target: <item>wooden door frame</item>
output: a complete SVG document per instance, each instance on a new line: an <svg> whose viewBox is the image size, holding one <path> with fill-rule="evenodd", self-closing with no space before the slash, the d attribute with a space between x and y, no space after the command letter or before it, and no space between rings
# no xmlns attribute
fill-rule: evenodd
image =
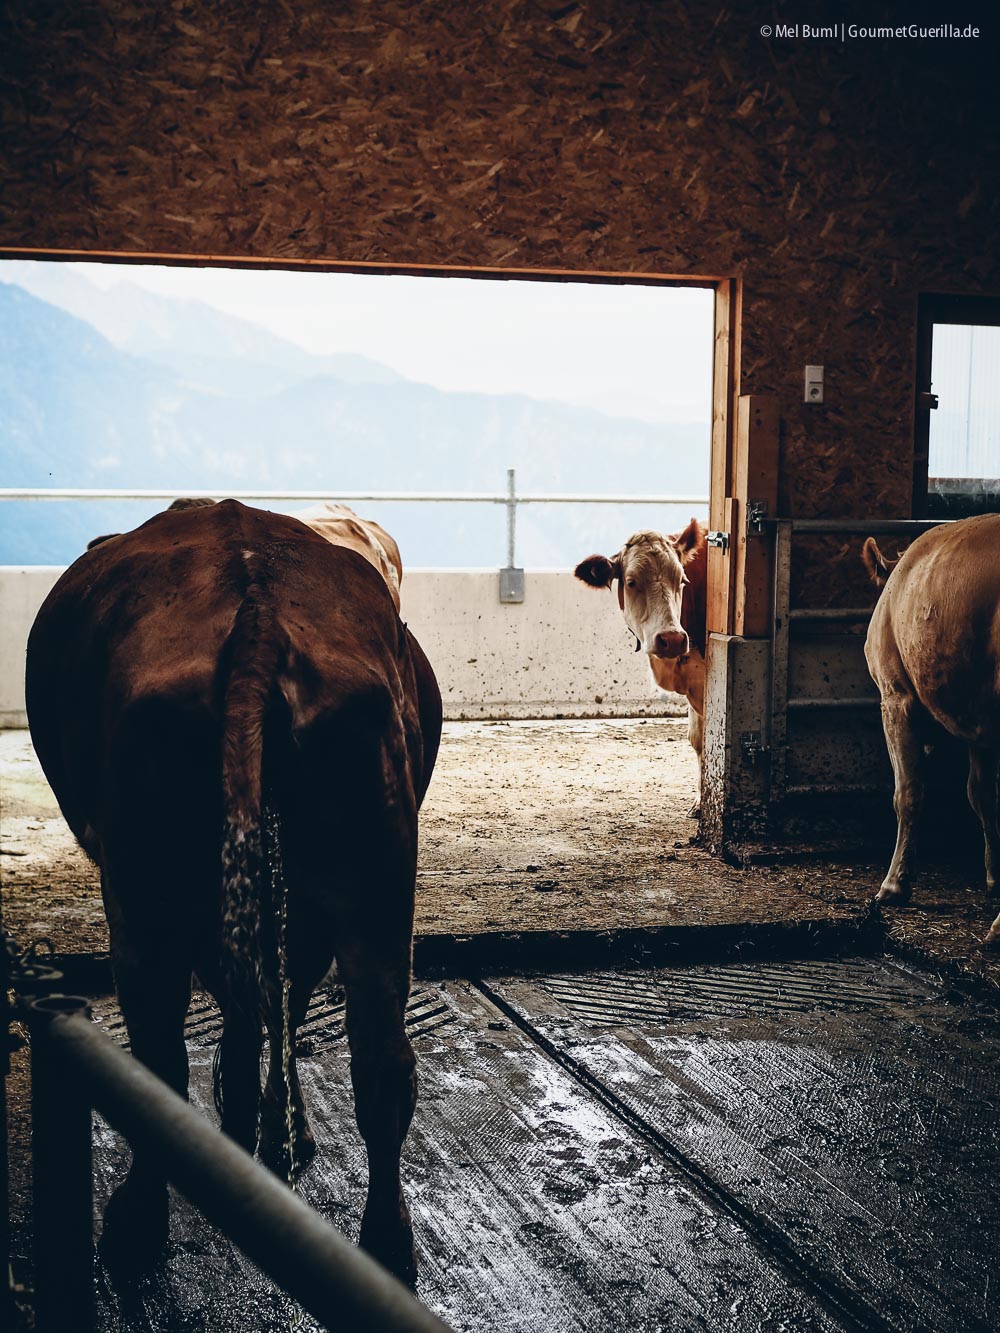
<svg viewBox="0 0 1000 1333"><path fill-rule="evenodd" d="M728 549L710 545L708 557L707 629L709 633L728 634L734 631L736 562L733 558L738 515L738 494L736 485L735 446L740 378L740 357L742 302L742 282L738 279L723 279L715 283L715 308L712 422L709 503L709 529L730 534Z"/></svg>

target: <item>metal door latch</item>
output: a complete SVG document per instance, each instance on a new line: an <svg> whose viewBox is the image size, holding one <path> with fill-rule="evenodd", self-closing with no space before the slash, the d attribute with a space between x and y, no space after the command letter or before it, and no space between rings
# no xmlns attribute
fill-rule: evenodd
<svg viewBox="0 0 1000 1333"><path fill-rule="evenodd" d="M937 394L928 391L919 393L918 398L918 407L922 410L936 410L939 406L939 398Z"/></svg>
<svg viewBox="0 0 1000 1333"><path fill-rule="evenodd" d="M741 734L741 749L744 765L755 768L769 752L769 747L762 744L760 731L748 731Z"/></svg>
<svg viewBox="0 0 1000 1333"><path fill-rule="evenodd" d="M706 541L708 545L719 548L724 552L728 551L730 543L730 534L726 531L709 530L706 535Z"/></svg>

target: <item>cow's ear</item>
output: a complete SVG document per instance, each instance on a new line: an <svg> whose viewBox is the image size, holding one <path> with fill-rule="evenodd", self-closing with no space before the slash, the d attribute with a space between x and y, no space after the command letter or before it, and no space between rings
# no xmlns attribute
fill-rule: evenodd
<svg viewBox="0 0 1000 1333"><path fill-rule="evenodd" d="M697 519L693 517L687 527L670 539L684 563L695 551L704 538L702 529Z"/></svg>
<svg viewBox="0 0 1000 1333"><path fill-rule="evenodd" d="M579 563L574 570L575 577L592 587L603 588L608 588L614 578L620 577L620 558L617 556L611 559L601 555L592 555Z"/></svg>
<svg viewBox="0 0 1000 1333"><path fill-rule="evenodd" d="M90 550L121 534L106 534L90 540L87 545L86 550Z"/></svg>

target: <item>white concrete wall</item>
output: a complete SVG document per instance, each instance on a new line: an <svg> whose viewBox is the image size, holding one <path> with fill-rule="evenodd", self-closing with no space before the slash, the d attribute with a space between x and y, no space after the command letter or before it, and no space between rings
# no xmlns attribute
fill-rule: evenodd
<svg viewBox="0 0 1000 1333"><path fill-rule="evenodd" d="M660 693L652 684L646 657L636 653L612 593L590 590L565 572L527 572L524 604L503 606L499 600L497 571L412 570L405 573L402 588L402 614L432 663L441 686L446 716L451 719L629 716L684 712L683 701ZM25 726L23 681L25 643L34 615L62 570L50 567L0 568L0 728Z"/></svg>
<svg viewBox="0 0 1000 1333"><path fill-rule="evenodd" d="M24 662L27 637L34 618L42 602L63 571L63 567L51 566L12 567L0 565L0 728L22 727L26 725L24 697Z"/></svg>

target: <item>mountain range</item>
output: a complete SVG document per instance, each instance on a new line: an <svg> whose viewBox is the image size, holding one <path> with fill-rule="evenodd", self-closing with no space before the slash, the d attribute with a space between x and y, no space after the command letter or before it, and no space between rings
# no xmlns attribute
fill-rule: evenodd
<svg viewBox="0 0 1000 1333"><path fill-rule="evenodd" d="M355 355L318 356L253 324L200 302L162 296L128 282L103 290L66 265L7 262L0 264L0 456L4 486L206 489L221 496L232 489L503 491L507 467L515 467L520 491L706 494L709 424L658 425L519 394L454 393L413 382L378 361ZM503 562L504 511L499 505L359 505L386 524L400 542L407 565L493 567ZM94 534L133 526L160 506L130 502L45 502L0 505L0 564L65 563L76 557ZM519 510L517 559L527 567L565 567L594 549L613 548L638 526L669 529L685 523L691 509L532 506Z"/></svg>

